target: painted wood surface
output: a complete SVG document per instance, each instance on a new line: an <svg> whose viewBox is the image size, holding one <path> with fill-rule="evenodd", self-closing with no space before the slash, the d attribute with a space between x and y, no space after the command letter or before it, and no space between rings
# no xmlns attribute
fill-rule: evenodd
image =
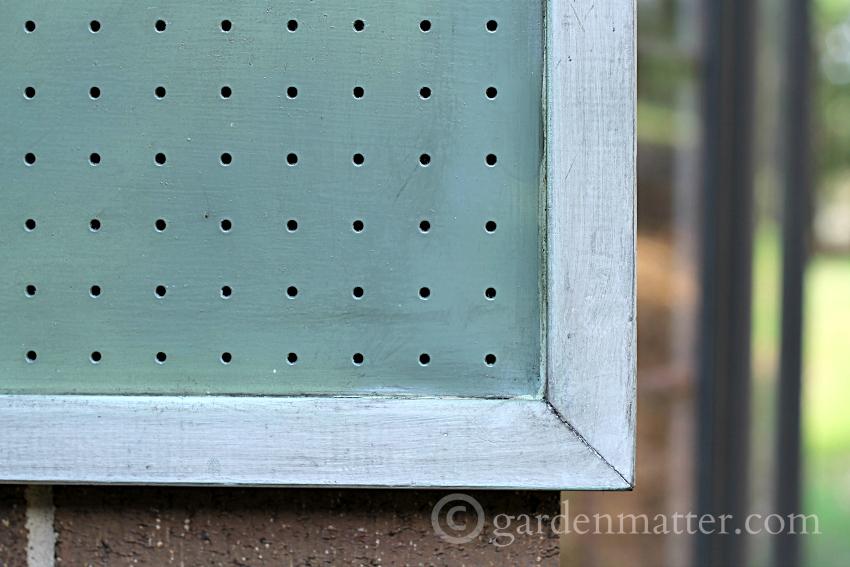
<svg viewBox="0 0 850 567"><path fill-rule="evenodd" d="M581 1L554 1L549 4L548 95L548 280L548 378L547 399L590 445L630 483L634 477L635 376L636 370L635 347L635 16L633 0Z"/></svg>
<svg viewBox="0 0 850 567"><path fill-rule="evenodd" d="M41 0L3 3L0 9L0 49L5 55L0 90L0 335L0 392L40 394L437 395L476 397L539 396L543 388L540 365L539 194L542 161L543 1L505 2L440 0L432 3L328 0L320 2L120 2L101 0L61 3Z"/></svg>
<svg viewBox="0 0 850 567"><path fill-rule="evenodd" d="M578 488L626 488L621 478L603 462L544 403L533 401L331 398L157 397L0 396L0 478L7 482L256 485L373 486L385 487Z"/></svg>

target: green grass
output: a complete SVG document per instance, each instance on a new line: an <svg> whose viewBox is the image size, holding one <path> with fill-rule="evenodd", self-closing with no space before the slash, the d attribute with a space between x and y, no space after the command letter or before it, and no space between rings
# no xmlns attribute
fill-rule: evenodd
<svg viewBox="0 0 850 567"><path fill-rule="evenodd" d="M850 540L847 536L847 527L850 523L850 412L847 407L850 396L850 257L817 257L811 262L806 279L805 346L803 412L805 483L805 511L819 515L823 534L807 538L807 564L815 567L844 566L850 554Z"/></svg>
<svg viewBox="0 0 850 567"><path fill-rule="evenodd" d="M850 257L817 257L811 264L807 275L805 356L804 429L807 448L819 455L847 453L850 449L850 413L847 406L850 396Z"/></svg>
<svg viewBox="0 0 850 567"><path fill-rule="evenodd" d="M850 257L818 256L811 260L806 276L804 337L803 452L804 472L804 513L819 515L822 534L805 538L807 565L814 567L844 567L850 554L850 539L846 534L850 519L850 410L847 406L850 399ZM771 474L774 424L775 385L780 334L780 272L781 264L779 234L775 225L763 222L758 232L754 252L753 341L754 397L754 432L753 463L756 474ZM763 451L758 450L765 443L769 444Z"/></svg>
<svg viewBox="0 0 850 567"><path fill-rule="evenodd" d="M804 367L804 427L806 448L818 454L850 454L850 410L846 407L850 396L850 256L819 256L811 260L806 277ZM775 373L780 323L780 260L776 226L766 226L759 231L755 246L754 276L756 283L753 300L753 353L756 379L763 379Z"/></svg>

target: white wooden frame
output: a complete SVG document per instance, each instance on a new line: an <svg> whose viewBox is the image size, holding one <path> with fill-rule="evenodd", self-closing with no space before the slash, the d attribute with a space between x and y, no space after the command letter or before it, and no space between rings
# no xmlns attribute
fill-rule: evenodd
<svg viewBox="0 0 850 567"><path fill-rule="evenodd" d="M543 399L321 398L63 396L0 396L0 482L343 486L356 487L439 487L545 489L631 489L634 477L635 363L635 15L634 0L550 0L547 9L547 83L546 386Z"/></svg>

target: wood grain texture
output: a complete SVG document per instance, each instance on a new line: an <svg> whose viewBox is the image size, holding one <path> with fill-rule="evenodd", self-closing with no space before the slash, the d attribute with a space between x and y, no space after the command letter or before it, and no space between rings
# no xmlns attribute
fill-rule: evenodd
<svg viewBox="0 0 850 567"><path fill-rule="evenodd" d="M329 398L196 398L156 397L0 396L0 480L51 483L125 483L226 485L303 485L328 486L529 488L540 489L625 488L623 480L566 427L544 402L520 401Z"/></svg>
<svg viewBox="0 0 850 567"><path fill-rule="evenodd" d="M572 426L630 485L634 479L635 363L635 9L633 0L577 1L556 0L549 4L548 33L548 172L548 311L547 399Z"/></svg>

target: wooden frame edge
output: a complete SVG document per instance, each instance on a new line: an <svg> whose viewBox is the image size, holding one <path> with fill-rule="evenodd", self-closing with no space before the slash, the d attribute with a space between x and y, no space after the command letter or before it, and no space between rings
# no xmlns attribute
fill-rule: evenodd
<svg viewBox="0 0 850 567"><path fill-rule="evenodd" d="M550 0L547 9L547 234L547 399L568 424L632 486L634 482L636 391L636 292L635 275L636 117L635 0L611 0L601 3L590 0Z"/></svg>
<svg viewBox="0 0 850 567"><path fill-rule="evenodd" d="M0 478L3 482L113 484L301 486L400 488L589 489L622 490L630 486L554 413L546 402L531 400L329 398L44 396L0 396Z"/></svg>

